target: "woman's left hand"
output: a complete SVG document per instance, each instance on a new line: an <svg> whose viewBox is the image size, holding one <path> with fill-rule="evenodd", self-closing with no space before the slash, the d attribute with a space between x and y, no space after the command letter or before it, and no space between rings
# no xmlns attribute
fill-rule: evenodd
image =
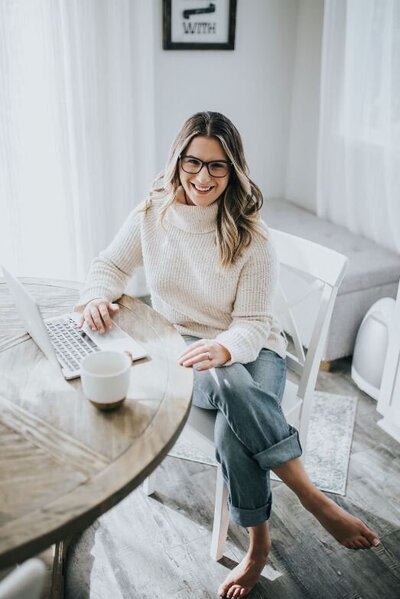
<svg viewBox="0 0 400 599"><path fill-rule="evenodd" d="M177 359L182 366L188 367L192 367L200 371L222 366L231 359L230 352L223 346L214 340L202 339L195 342L187 348L185 352Z"/></svg>

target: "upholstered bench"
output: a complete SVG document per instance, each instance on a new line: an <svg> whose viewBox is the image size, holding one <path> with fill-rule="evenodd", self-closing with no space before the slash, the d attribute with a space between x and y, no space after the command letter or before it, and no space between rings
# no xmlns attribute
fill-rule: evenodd
<svg viewBox="0 0 400 599"><path fill-rule="evenodd" d="M396 297L400 276L400 255L382 247L360 235L353 234L345 228L321 219L312 213L286 200L269 200L265 202L264 217L269 226L306 238L342 253L350 259L344 280L338 293L323 359L329 362L352 354L357 333L362 320L370 306L382 297ZM297 309L304 310L304 326L307 330L307 310L312 310L312 306L302 308L300 305Z"/></svg>

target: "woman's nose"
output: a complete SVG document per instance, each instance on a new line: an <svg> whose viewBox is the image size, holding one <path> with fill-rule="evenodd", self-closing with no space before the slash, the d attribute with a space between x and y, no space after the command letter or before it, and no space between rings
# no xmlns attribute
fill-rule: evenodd
<svg viewBox="0 0 400 599"><path fill-rule="evenodd" d="M197 178L201 181L207 181L210 179L210 175L208 171L207 166L204 164L198 174L197 173Z"/></svg>

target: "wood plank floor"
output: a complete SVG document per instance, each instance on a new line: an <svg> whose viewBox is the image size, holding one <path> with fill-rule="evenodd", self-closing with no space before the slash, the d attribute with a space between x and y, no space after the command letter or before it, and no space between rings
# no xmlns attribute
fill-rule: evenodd
<svg viewBox="0 0 400 599"><path fill-rule="evenodd" d="M216 588L245 552L247 544L247 533L237 525L231 524L225 557L217 564L208 557L212 523L215 471L212 467L168 457L161 466L157 494L152 498L146 497L140 488L100 519L71 545L68 558L66 593L67 599L205 599L217 597ZM270 522L273 545L269 565L281 575L273 580L270 568L249 596L250 599L396 599L400 596L400 446L377 426L376 402L358 390L351 380L349 359L335 362L332 372L320 372L318 386L320 390L359 397L346 497L331 496L335 501L362 519L379 533L383 543L376 549L357 551L348 550L339 545L299 503L295 496L281 483L274 483L274 505Z"/></svg>

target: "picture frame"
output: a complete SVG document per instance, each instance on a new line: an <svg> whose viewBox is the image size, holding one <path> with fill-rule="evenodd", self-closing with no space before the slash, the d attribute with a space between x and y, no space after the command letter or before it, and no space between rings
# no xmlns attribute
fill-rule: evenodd
<svg viewBox="0 0 400 599"><path fill-rule="evenodd" d="M234 50L235 45L236 11L237 0L163 0L163 50Z"/></svg>

